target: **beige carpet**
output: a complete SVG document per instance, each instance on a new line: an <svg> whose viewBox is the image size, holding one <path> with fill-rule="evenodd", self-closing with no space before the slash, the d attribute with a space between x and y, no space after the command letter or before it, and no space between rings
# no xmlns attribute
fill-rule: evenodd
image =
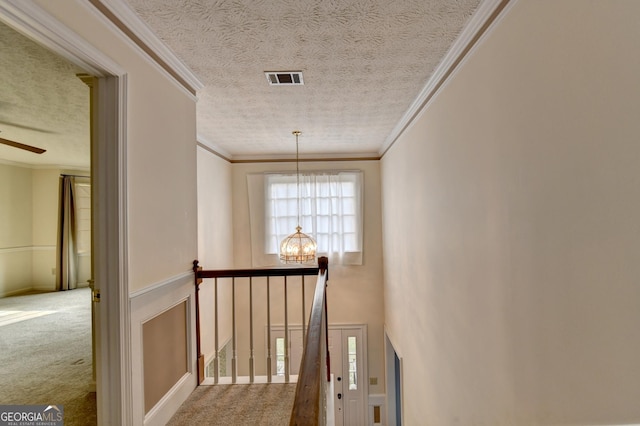
<svg viewBox="0 0 640 426"><path fill-rule="evenodd" d="M0 298L0 405L63 405L65 426L96 425L96 407L95 394L92 390L91 307L89 288L66 291Z"/></svg>
<svg viewBox="0 0 640 426"><path fill-rule="evenodd" d="M201 386L195 389L188 399L179 409L167 425L174 426L199 425L222 426L240 426L244 425L261 426L281 426L288 425L295 394L295 384L254 384L252 385L225 385Z"/></svg>

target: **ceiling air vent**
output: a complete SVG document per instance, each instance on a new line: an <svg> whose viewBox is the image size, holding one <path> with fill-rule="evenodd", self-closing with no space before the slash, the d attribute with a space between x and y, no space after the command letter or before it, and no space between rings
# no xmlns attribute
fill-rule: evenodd
<svg viewBox="0 0 640 426"><path fill-rule="evenodd" d="M280 71L278 72L265 72L265 75L270 85L304 85L302 71Z"/></svg>

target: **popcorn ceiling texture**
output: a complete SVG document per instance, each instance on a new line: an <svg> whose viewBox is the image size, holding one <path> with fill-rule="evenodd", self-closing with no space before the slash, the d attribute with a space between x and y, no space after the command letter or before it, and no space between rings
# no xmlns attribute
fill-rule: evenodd
<svg viewBox="0 0 640 426"><path fill-rule="evenodd" d="M196 74L206 87L198 93L198 133L206 141L235 157L292 154L295 145L291 130L301 129L300 154L378 153L386 138L417 96L438 64L479 4L479 0L323 0L208 0L128 0L129 4L149 26ZM268 85L264 71L303 70L305 86L277 87Z"/></svg>
<svg viewBox="0 0 640 426"><path fill-rule="evenodd" d="M39 155L0 144L0 159L23 163L46 165L62 165L72 167L88 168L90 160L89 133L89 88L75 75L83 72L74 65L52 53L38 44L23 36L4 24L0 23L0 104L0 137L14 141L46 149L45 153Z"/></svg>
<svg viewBox="0 0 640 426"><path fill-rule="evenodd" d="M197 126L201 140L233 158L293 157L295 152L294 128L301 130L300 155L378 155L386 139L425 85L429 77L478 6L479 0L156 0L127 0L129 5L184 63L192 69L206 86L198 93ZM0 159L24 163L89 167L89 89L75 76L82 70L0 23L0 137L48 149L40 156L17 149L0 145ZM305 86L269 86L263 71L303 70Z"/></svg>

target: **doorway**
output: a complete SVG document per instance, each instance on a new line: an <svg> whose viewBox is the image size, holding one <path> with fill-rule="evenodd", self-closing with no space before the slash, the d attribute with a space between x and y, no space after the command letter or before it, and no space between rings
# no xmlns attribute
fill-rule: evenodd
<svg viewBox="0 0 640 426"><path fill-rule="evenodd" d="M364 370L366 355L366 350L363 341L363 326L358 327L330 328L328 339L329 350L331 359L331 374L333 378L335 426L357 426L366 424L365 413L365 395L367 388L365 381L366 374Z"/></svg>
<svg viewBox="0 0 640 426"><path fill-rule="evenodd" d="M71 421L79 416L89 424L96 422L95 366L91 352L93 333L89 326L92 301L87 281L91 278L91 192L88 178L91 174L90 107L90 89L76 76L83 69L1 21L0 32L5 47L0 54L3 65L0 76L3 83L0 92L0 136L19 145L2 144L0 171L2 178L0 184L0 216L6 219L0 226L0 234L10 237L0 239L0 269L7 272L0 277L0 296L10 296L3 300L3 319L10 313L15 318L0 331L7 376L6 382L15 378L16 386L5 388L5 401L17 404L56 403L66 406L65 420ZM64 263L57 258L60 229L60 175L74 175L75 184L71 183L76 203L68 223L75 242L68 251L74 256ZM24 378L31 376L34 366L38 367L41 384L32 387ZM59 275L63 263L69 267L63 283ZM33 317L33 312L48 313L40 318Z"/></svg>
<svg viewBox="0 0 640 426"><path fill-rule="evenodd" d="M402 426L402 359L397 353L388 335L385 332L386 378L386 387L388 411L388 426Z"/></svg>
<svg viewBox="0 0 640 426"><path fill-rule="evenodd" d="M334 400L335 426L360 426L366 424L365 409L365 402L368 396L366 380L367 375L366 368L366 325L329 325L328 341L331 363L331 373L333 382ZM291 327L289 331L288 343L289 347L289 373L293 376L297 375L302 357L304 341L302 330L298 327ZM285 349L284 328L274 327L271 332L272 346L275 350L275 355L272 359L272 371L277 375L285 375Z"/></svg>
<svg viewBox="0 0 640 426"><path fill-rule="evenodd" d="M123 154L126 150L126 73L111 59L56 19L34 2L0 2L0 20L95 77L96 84L92 89L91 109L90 114L95 126L91 131L92 204L94 208L92 214L94 223L100 225L93 229L94 246L93 255L95 287L94 302L95 310L96 354L96 399L98 424L132 424L131 412L132 400L129 396L131 385L130 360L127 356L130 352L130 341L128 331L129 312L127 303L128 287L126 268L126 215L126 160Z"/></svg>

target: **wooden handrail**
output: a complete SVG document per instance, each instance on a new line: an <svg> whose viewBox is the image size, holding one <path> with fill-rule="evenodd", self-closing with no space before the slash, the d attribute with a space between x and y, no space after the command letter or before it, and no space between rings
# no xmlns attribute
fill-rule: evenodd
<svg viewBox="0 0 640 426"><path fill-rule="evenodd" d="M328 348L326 346L327 327L326 308L326 284L328 276L328 259L319 257L319 269L315 292L309 320L308 330L306 335L303 356L300 367L296 389L294 404L290 419L290 426L311 426L319 424L319 419L324 417L322 400L323 396L324 379L322 362L323 358L327 361L326 369L329 370Z"/></svg>
<svg viewBox="0 0 640 426"><path fill-rule="evenodd" d="M304 267L300 268L274 268L238 269L216 270L196 270L196 278L222 278L245 277L268 277L281 276L279 277L289 276L318 275L320 267ZM194 268L197 268L197 259L194 263ZM317 260L320 262L322 257Z"/></svg>
<svg viewBox="0 0 640 426"><path fill-rule="evenodd" d="M199 292L201 283L207 278L217 278L264 277L274 277L305 276L316 275L318 278L309 324L310 331L313 323L316 301L318 288L322 289L322 303L325 304L321 310L326 315L326 301L324 297L324 288L328 279L328 260L325 256L318 258L318 267L299 267L277 268L237 269L213 270L205 270L200 266L198 260L193 260L193 268L195 279L195 290L196 348L198 360L197 364L198 374L198 384L202 383L205 377L204 356L201 350L200 313ZM309 342L309 333L308 331L305 337L305 342ZM319 285L321 279L323 285ZM326 328L323 336L326 336Z"/></svg>

